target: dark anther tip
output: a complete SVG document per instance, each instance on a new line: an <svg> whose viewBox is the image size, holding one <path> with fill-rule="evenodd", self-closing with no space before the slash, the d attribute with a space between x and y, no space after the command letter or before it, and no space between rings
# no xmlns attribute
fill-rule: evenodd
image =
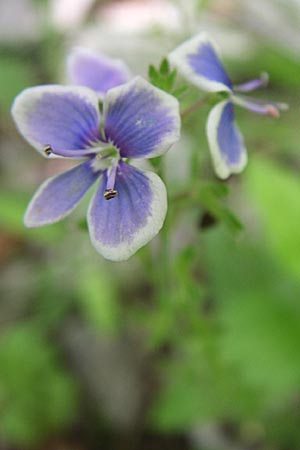
<svg viewBox="0 0 300 450"><path fill-rule="evenodd" d="M113 189L106 189L104 192L104 198L107 200L109 200L113 198L117 195L117 191Z"/></svg>
<svg viewBox="0 0 300 450"><path fill-rule="evenodd" d="M53 151L50 145L45 145L43 149L44 153L48 156L50 156L53 152Z"/></svg>

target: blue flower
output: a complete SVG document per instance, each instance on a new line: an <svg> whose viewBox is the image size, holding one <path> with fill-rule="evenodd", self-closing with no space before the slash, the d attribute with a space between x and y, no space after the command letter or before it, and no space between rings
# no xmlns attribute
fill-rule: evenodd
<svg viewBox="0 0 300 450"><path fill-rule="evenodd" d="M175 98L148 83L138 76L132 81L109 90L103 98L103 119L99 111L97 93L86 87L50 85L33 87L24 90L16 97L12 109L12 115L19 130L26 140L44 156L83 159L81 163L69 170L45 181L36 192L27 208L24 219L25 226L35 227L59 221L71 212L85 193L96 180L100 181L89 207L87 220L92 243L98 252L106 258L114 261L127 259L156 235L162 227L167 209L167 198L164 183L155 173L138 169L128 163L128 158L150 158L164 154L179 138L180 132L179 104Z"/></svg>
<svg viewBox="0 0 300 450"><path fill-rule="evenodd" d="M128 68L121 60L112 58L89 49L78 47L72 50L67 59L66 69L68 81L72 84L84 86L88 87L97 92L100 98L103 99L105 93L110 89L125 83L130 80L131 76Z"/></svg>
<svg viewBox="0 0 300 450"><path fill-rule="evenodd" d="M287 105L282 103L266 102L241 95L236 93L251 91L266 84L268 78L265 74L257 79L250 80L234 87L218 56L214 42L203 32L186 41L170 53L168 57L170 61L178 70L181 75L198 87L209 92L224 92L228 93L228 98L216 104L211 111L208 118L206 129L209 145L216 174L223 179L227 178L230 174L242 172L247 162L247 153L244 145L243 138L234 121L234 112L233 103L237 104L259 114L268 115L278 117L280 109L286 109Z"/></svg>

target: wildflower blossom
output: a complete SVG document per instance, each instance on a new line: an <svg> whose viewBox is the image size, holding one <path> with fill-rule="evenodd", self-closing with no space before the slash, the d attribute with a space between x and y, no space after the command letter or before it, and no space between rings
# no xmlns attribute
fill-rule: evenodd
<svg viewBox="0 0 300 450"><path fill-rule="evenodd" d="M244 144L243 138L234 121L234 111L233 104L237 104L249 110L260 114L278 117L280 109L286 109L288 105L281 103L267 102L240 95L239 93L249 92L266 84L268 77L264 74L259 78L251 80L237 86L233 85L223 66L213 41L203 32L186 41L170 53L168 59L178 69L179 73L195 85L208 92L222 92L227 94L227 98L214 105L208 117L206 128L207 135L216 174L223 179L227 178L230 174L242 172L247 162L247 154Z"/></svg>
<svg viewBox="0 0 300 450"><path fill-rule="evenodd" d="M71 84L79 85L88 87L97 92L100 98L103 99L104 94L111 88L126 83L130 78L130 72L126 65L121 60L108 57L102 54L92 51L93 50L78 47L72 50L67 59L67 77Z"/></svg>
<svg viewBox="0 0 300 450"><path fill-rule="evenodd" d="M128 164L128 158L149 158L161 155L179 138L180 120L178 103L175 98L153 86L138 76L130 82L109 90L103 99L103 122L98 107L98 95L87 87L50 85L27 88L15 99L12 109L12 115L20 132L32 146L45 156L52 157L64 157L85 160L73 168L44 182L33 197L25 213L24 222L28 227L35 227L59 221L71 212L88 189L99 178L100 182L90 203L87 219L91 240L97 251L107 258L113 260L125 260L153 238L159 231L163 224L167 208L167 197L164 183L155 173L141 170Z"/></svg>

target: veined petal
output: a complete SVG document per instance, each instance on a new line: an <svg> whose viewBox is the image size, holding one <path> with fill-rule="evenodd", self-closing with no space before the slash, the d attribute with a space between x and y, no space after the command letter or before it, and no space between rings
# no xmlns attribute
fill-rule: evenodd
<svg viewBox="0 0 300 450"><path fill-rule="evenodd" d="M234 91L239 92L249 92L261 87L265 86L268 84L269 78L268 74L266 72L262 72L264 73L261 73L260 77L255 79L249 80L238 85L234 85Z"/></svg>
<svg viewBox="0 0 300 450"><path fill-rule="evenodd" d="M175 66L180 74L194 84L204 90L209 92L230 91L232 90L232 84L228 76L218 55L215 44L204 31L183 43L169 54L168 58L171 64Z"/></svg>
<svg viewBox="0 0 300 450"><path fill-rule="evenodd" d="M235 95L232 97L232 101L236 104L258 114L267 115L277 118L280 114L280 110L288 110L288 104L284 103L274 102L270 102L263 100L252 98L247 96Z"/></svg>
<svg viewBox="0 0 300 450"><path fill-rule="evenodd" d="M104 99L104 126L106 138L114 143L119 149L122 157L137 158L145 157L148 158L160 155L166 152L172 144L176 142L180 136L180 118L178 101L174 97L155 87L140 77L136 77L134 80L121 86L109 90Z"/></svg>
<svg viewBox="0 0 300 450"><path fill-rule="evenodd" d="M78 165L67 171L46 180L39 188L31 200L25 213L24 220L24 224L28 227L35 227L53 223L58 221L65 217L75 208L79 201L100 174L100 172L93 169L91 159Z"/></svg>
<svg viewBox="0 0 300 450"><path fill-rule="evenodd" d="M127 67L121 60L111 58L88 49L80 48L75 48L68 57L67 62L67 71L69 79L72 84L75 84L89 87L95 91L101 96L109 89L127 82L130 77L129 69Z"/></svg>
<svg viewBox="0 0 300 450"><path fill-rule="evenodd" d="M92 243L98 252L108 259L115 261L126 260L140 248L146 244L158 233L162 226L165 218L167 207L167 198L165 186L161 179L154 173L140 170L123 162L119 163L115 182L116 196L108 200L103 197L107 184L107 174L104 174L91 202L88 213L88 223Z"/></svg>
<svg viewBox="0 0 300 450"><path fill-rule="evenodd" d="M98 98L96 93L85 87L75 87L55 85L45 85L28 88L22 91L16 98L12 107L12 116L20 132L28 142L45 156L43 150L44 146L49 145L55 149L83 149L89 147L91 141L96 141L101 139L99 128L100 116L98 105Z"/></svg>
<svg viewBox="0 0 300 450"><path fill-rule="evenodd" d="M216 174L223 179L227 178L230 174L242 172L247 162L247 153L244 145L243 138L234 122L234 116L233 105L231 101L225 100L214 106L208 117L206 129L209 144L215 170Z"/></svg>

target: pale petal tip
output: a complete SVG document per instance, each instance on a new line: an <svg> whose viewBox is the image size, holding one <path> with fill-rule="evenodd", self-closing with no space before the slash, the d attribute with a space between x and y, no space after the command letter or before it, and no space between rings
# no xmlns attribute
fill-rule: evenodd
<svg viewBox="0 0 300 450"><path fill-rule="evenodd" d="M133 234L128 236L123 236L121 240L114 244L107 242L107 236L105 236L105 228L110 233L114 224L110 224L108 229L106 224L100 233L97 229L103 213L103 208L100 208L99 199L99 189L95 194L90 204L88 211L88 223L91 242L97 252L101 254L106 259L116 262L125 261L135 254L139 249L147 244L158 234L162 227L164 222L167 210L167 195L165 186L163 182L155 173L146 171L134 170L142 173L147 177L152 194L150 209L147 215L147 220L142 226L138 226ZM121 192L118 200L118 196L110 202L118 201L122 201ZM115 225L117 226L123 221L124 217L120 217L119 223ZM116 212L118 213L120 206L116 204ZM133 210L129 210L127 214L133 214ZM101 192L103 187L99 186ZM109 204L113 207L113 202ZM95 217L99 214L98 219ZM94 202L98 202L97 206Z"/></svg>

